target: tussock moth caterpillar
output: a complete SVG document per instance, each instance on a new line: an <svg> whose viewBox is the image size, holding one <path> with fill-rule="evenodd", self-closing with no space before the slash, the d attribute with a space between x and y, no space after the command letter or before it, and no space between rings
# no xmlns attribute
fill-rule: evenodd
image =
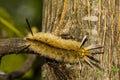
<svg viewBox="0 0 120 80"><path fill-rule="evenodd" d="M96 65L94 66L99 67L96 63L100 62L91 55L93 54L98 54L102 52L93 53L92 50L95 49L102 48L100 47L93 48L89 47L83 47L84 43L88 40L86 39L88 38L84 37L81 43L73 40L67 39L69 40L63 39L60 37L58 37L52 34L48 33L38 32L40 33L32 33L32 35L30 34L25 38L26 42L27 45L31 45L29 47L31 50L48 58L53 59L57 61L68 63L78 63L82 61L85 62L92 67L92 65ZM90 61L91 60L93 61Z"/></svg>

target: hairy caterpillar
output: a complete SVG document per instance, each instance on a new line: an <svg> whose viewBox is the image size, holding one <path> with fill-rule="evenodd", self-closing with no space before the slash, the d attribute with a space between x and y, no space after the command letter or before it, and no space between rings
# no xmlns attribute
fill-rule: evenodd
<svg viewBox="0 0 120 80"><path fill-rule="evenodd" d="M32 33L32 32L31 30L32 35L30 34L25 38L26 42L27 45L31 45L28 47L35 52L41 54L43 56L47 57L51 59L53 59L57 61L69 63L78 63L82 61L85 62L92 67L92 65L94 65L98 67L99 67L96 63L96 62L98 63L100 62L91 55L94 54L98 54L103 52L97 52L93 53L92 50L95 49L102 48L100 47L93 48L89 47L83 47L83 46L87 39L88 38L84 37L81 43L73 40L67 39L69 40L63 39L60 37L58 37L52 34L48 33L38 32L40 33ZM92 62L93 60L95 62ZM92 61L90 61L91 59Z"/></svg>

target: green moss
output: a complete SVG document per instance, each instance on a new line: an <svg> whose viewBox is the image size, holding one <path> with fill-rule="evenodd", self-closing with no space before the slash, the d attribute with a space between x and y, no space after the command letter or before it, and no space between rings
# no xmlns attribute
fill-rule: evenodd
<svg viewBox="0 0 120 80"><path fill-rule="evenodd" d="M98 69L97 68L96 73L99 77L100 76L102 75L102 72Z"/></svg>
<svg viewBox="0 0 120 80"><path fill-rule="evenodd" d="M111 71L115 73L118 72L119 68L117 66L113 66L111 70L113 70Z"/></svg>

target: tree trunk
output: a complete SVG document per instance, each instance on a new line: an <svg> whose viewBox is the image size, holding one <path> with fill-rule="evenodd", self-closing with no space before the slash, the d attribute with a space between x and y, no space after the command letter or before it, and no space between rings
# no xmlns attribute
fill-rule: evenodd
<svg viewBox="0 0 120 80"><path fill-rule="evenodd" d="M42 79L47 80L105 80L109 79L114 80L119 80L120 76L120 57L119 52L120 54L120 48L117 46L120 46L120 19L119 0L70 0L44 0L43 2L43 6L42 31L44 32L48 32L57 36L64 36L75 40L81 42L82 38L86 35L87 35L88 41L86 45L87 46L92 44L93 45L102 45L104 49L100 50L105 53L104 54L96 56L95 57L99 59L101 63L100 64L104 70L100 70L95 68L92 69L85 65L83 65L81 70L77 69L78 68L71 69L65 66L66 64L47 63L42 66ZM24 46L23 52L29 52L29 48L25 47L23 43L25 43L26 42L22 39L16 39L14 44L10 42L9 44L5 45L4 43L8 43L8 41L6 42L7 38L6 40L2 39L4 40L0 40L0 44L2 41L3 45L0 45L0 56L1 56L14 52L20 52L23 47ZM29 67L30 69L31 63L30 65L26 70L26 66L20 69L21 70L17 72L23 71L24 74ZM17 76L12 74L12 78ZM12 41L14 39L9 39L9 41ZM10 48L10 50L8 49L5 48Z"/></svg>
<svg viewBox="0 0 120 80"><path fill-rule="evenodd" d="M50 32L53 34L58 35L56 36L67 35L65 34L72 36L73 39L79 41L83 38L83 36L87 35L88 39L88 44L86 45L92 45L90 44L97 45L102 45L103 47L102 52L103 50L104 54L96 57L100 59L101 65L102 66L104 70L102 71L101 71L97 69L92 69L86 66L84 66L82 67L82 71L80 72L80 76L78 76L79 73L75 71L73 71L70 77L72 77L71 79L69 78L66 79L70 80L95 80L112 79L119 79L120 71L119 72L120 67L119 56L120 58L119 52L120 38L119 34L120 30L120 25L118 25L119 4L119 0L108 0L104 1L100 0L99 1L91 0L44 0L43 7L43 21L42 25L43 29L42 28L43 32ZM51 70L46 64L46 68L44 67L47 71L48 69L48 73L46 74L47 80L51 80L55 79L55 74ZM52 74L54 75L49 75Z"/></svg>

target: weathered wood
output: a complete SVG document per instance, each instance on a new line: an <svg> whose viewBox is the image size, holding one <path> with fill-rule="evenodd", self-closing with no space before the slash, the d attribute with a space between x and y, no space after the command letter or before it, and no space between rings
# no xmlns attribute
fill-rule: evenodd
<svg viewBox="0 0 120 80"><path fill-rule="evenodd" d="M21 38L13 38L9 39L0 39L0 55L4 55L12 53L19 53L17 52L21 51L22 48L25 47L25 41Z"/></svg>
<svg viewBox="0 0 120 80"><path fill-rule="evenodd" d="M119 58L120 57L118 49L118 43L120 43L118 39L120 34L119 33L118 21L119 5L119 0L108 0L104 1L100 0L98 2L93 0L44 0L43 9L43 31L46 32L50 32L58 36L65 34L72 36L75 40L81 41L82 37L86 34L89 40L87 45L94 44L94 45L98 44L104 46L104 48L100 51L104 51L105 54L100 56L97 56L97 58L99 58L101 62L101 66L105 69L102 71L100 71L95 69L91 69L85 66L81 67L83 68L81 73L80 74L80 79L79 76L74 77L74 79L73 80L77 79L86 80L90 79L94 80L99 79L97 80L110 79L119 79L120 76L118 75L120 74L118 65L120 65ZM50 71L47 66L48 74L49 74L54 71L48 72ZM116 70L114 75L114 73L113 68L117 69ZM76 75L75 71L74 73L73 71L72 73ZM53 74L53 77L55 77L55 74ZM48 80L49 80L53 78L48 78ZM93 16L94 18L94 19L92 18Z"/></svg>
<svg viewBox="0 0 120 80"><path fill-rule="evenodd" d="M50 64L48 64L48 63L43 66L43 71L47 69L47 73L44 79L51 80L55 79L59 79L61 80L60 76L64 76L62 80L67 78L69 80L94 80L113 79L117 79L119 80L120 76L120 70L119 72L120 66L119 68L120 62L120 57L119 52L120 54L119 47L118 47L120 44L119 38L120 40L120 33L119 35L120 29L120 25L118 24L119 2L118 0L108 0L104 1L100 0L98 2L93 0L44 0L43 7L43 13L42 24L43 32L49 32L56 35L56 36L60 36L64 34L64 35L68 35L72 36L72 38L78 41L82 41L80 40L84 37L83 36L87 35L88 39L88 44L86 45L94 44L94 45L98 44L104 46L104 48L100 51L104 51L105 54L100 56L95 56L100 59L101 63L101 67L102 66L104 70L102 71L96 69L92 69L87 66L83 65L80 73L79 75L79 70L76 68L73 70L67 68L67 67L63 65L55 64L58 66L53 66ZM11 49L5 52L5 50L8 46L8 43L5 49L3 46L4 49L2 51L2 47L0 50L0 54L3 51L5 55L6 54L13 52L16 52L20 50L22 45L18 44L19 42L19 40L18 39L18 43L13 44L11 43L10 42L9 47L14 48L16 48L12 46L16 45L17 47L15 50ZM93 21L91 20L90 16L93 16L97 18L97 20ZM57 73L56 71L57 68ZM65 75L60 75L63 74ZM62 65L62 69L61 67Z"/></svg>
<svg viewBox="0 0 120 80"><path fill-rule="evenodd" d="M11 38L9 39L0 39L0 58L2 58L4 56L11 54L29 54L29 55L24 64L21 68L8 74L2 75L0 75L0 76L2 79L1 80L3 79L8 80L19 78L25 74L31 67L36 58L37 55L32 53L34 53L34 52L30 50L29 51L29 47L28 49L29 45L25 45L26 43L26 41L22 38Z"/></svg>

